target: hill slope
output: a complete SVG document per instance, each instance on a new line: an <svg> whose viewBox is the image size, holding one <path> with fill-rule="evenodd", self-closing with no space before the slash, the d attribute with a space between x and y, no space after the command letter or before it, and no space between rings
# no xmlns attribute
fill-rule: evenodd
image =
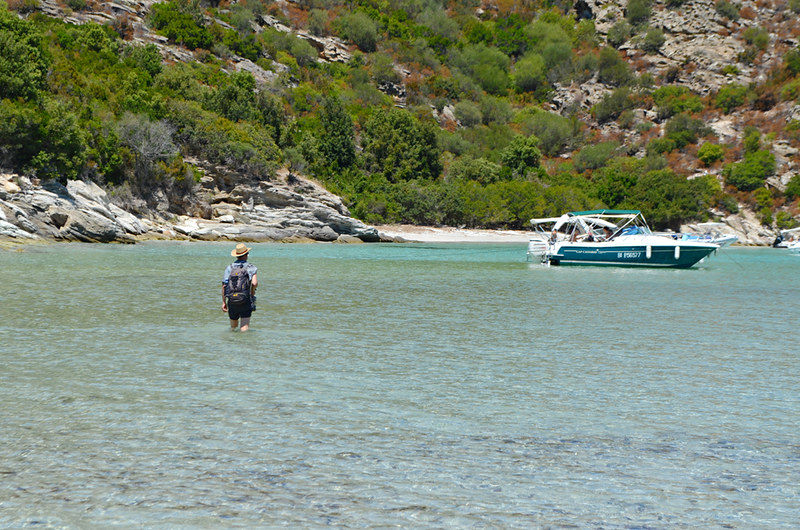
<svg viewBox="0 0 800 530"><path fill-rule="evenodd" d="M70 1L31 3L20 0L2 17L0 37L25 44L14 52L0 52L6 64L40 65L0 79L2 165L11 170L43 178L95 180L139 213L184 214L213 218L221 214L199 192L211 182L217 191L275 179L279 166L311 176L339 195L357 218L372 224L393 222L520 228L532 217L597 206L642 208L656 227L678 229L685 223L713 218L726 220L747 242L768 243L776 230L798 224L800 185L797 156L800 145L800 55L795 24L798 2L650 1L564 3L550 9L535 3L506 2L469 4L239 2L235 4Z"/></svg>

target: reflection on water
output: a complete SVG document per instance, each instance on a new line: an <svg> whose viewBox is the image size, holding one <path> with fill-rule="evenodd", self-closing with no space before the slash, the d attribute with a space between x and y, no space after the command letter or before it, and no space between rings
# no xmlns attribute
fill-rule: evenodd
<svg viewBox="0 0 800 530"><path fill-rule="evenodd" d="M772 249L730 249L689 271L541 267L524 261L525 245L255 245L250 259L259 267L259 304L250 333L232 333L219 306L219 287L230 244L147 243L134 246L53 245L0 253L0 276L5 286L0 307L0 416L0 526L302 526L676 527L791 527L800 517L800 447L796 434L800 411L797 336L789 331L800 300L799 259ZM43 290L33 293L20 271L37 271Z"/></svg>

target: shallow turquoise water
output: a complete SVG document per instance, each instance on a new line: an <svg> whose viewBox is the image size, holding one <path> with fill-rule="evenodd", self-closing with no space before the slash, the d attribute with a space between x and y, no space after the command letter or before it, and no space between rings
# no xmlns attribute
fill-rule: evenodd
<svg viewBox="0 0 800 530"><path fill-rule="evenodd" d="M231 244L156 242L132 246L52 245L0 253L0 419L0 526L335 527L601 527L605 528L794 527L800 519L800 381L797 324L800 307L800 257L775 249L728 249L691 270L642 270L545 267L525 262L525 245L254 245L250 260L259 267L259 302L250 333L232 333L220 308L220 282Z"/></svg>

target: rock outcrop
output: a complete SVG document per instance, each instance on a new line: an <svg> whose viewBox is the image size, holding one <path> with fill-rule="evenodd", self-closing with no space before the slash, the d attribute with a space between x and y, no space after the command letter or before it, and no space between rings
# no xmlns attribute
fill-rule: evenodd
<svg viewBox="0 0 800 530"><path fill-rule="evenodd" d="M245 241L310 241L377 242L383 239L377 230L351 217L341 199L310 180L284 172L274 181L265 181L252 184L238 184L230 190L221 189L213 178L206 177L195 192L201 203L200 211L208 212L207 218L172 215L166 210L154 210L140 218L114 203L105 190L90 182L70 181L64 186L56 182L40 183L18 175L0 175L0 237L21 240L47 240L132 243L139 239L155 238Z"/></svg>

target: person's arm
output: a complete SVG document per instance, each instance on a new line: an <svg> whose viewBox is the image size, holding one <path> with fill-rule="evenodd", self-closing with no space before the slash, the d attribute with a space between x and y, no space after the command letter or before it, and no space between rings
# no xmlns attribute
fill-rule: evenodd
<svg viewBox="0 0 800 530"><path fill-rule="evenodd" d="M225 293L226 289L226 285L224 283L222 286L222 311L226 311L228 310L227 306Z"/></svg>
<svg viewBox="0 0 800 530"><path fill-rule="evenodd" d="M257 272L256 274L253 274L251 282L251 295L255 295L258 284L257 276Z"/></svg>

